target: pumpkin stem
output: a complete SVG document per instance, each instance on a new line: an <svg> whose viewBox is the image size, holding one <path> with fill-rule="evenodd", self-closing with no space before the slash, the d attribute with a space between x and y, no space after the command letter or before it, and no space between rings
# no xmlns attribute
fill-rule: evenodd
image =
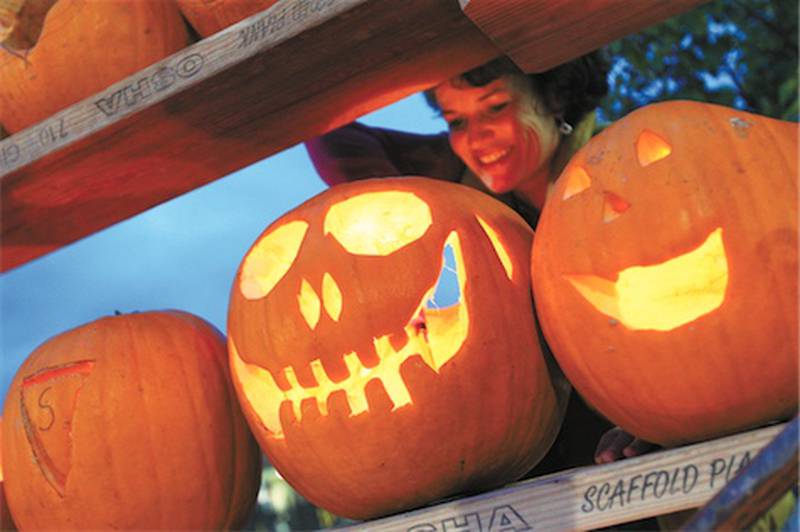
<svg viewBox="0 0 800 532"><path fill-rule="evenodd" d="M57 0L0 0L0 46L10 53L18 57L25 58L19 52L33 48L40 37L46 16Z"/></svg>

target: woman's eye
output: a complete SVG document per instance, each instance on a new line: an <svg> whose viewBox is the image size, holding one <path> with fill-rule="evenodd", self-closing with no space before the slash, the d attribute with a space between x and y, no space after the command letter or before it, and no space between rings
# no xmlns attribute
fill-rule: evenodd
<svg viewBox="0 0 800 532"><path fill-rule="evenodd" d="M456 118L447 121L449 129L452 130L457 130L461 129L465 126L466 122L467 121L461 118Z"/></svg>
<svg viewBox="0 0 800 532"><path fill-rule="evenodd" d="M491 113L498 113L504 109L509 105L509 102L500 102L502 103L497 103L490 106L489 109Z"/></svg>

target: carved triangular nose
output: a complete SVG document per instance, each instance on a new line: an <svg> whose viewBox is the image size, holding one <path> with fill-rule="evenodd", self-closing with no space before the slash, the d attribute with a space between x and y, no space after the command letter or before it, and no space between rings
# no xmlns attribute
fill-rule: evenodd
<svg viewBox="0 0 800 532"><path fill-rule="evenodd" d="M605 191L604 194L603 221L607 223L614 220L620 216L630 208L631 204L613 192Z"/></svg>
<svg viewBox="0 0 800 532"><path fill-rule="evenodd" d="M315 329L319 321L322 307L332 320L338 322L342 309L343 303L341 290L333 277L330 273L326 272L323 276L321 286L321 298L308 281L303 279L297 296L298 304L301 313L311 330Z"/></svg>
<svg viewBox="0 0 800 532"><path fill-rule="evenodd" d="M314 330L319 320L321 308L319 297L311 285L306 279L302 279L301 285L297 297L299 309L310 329Z"/></svg>

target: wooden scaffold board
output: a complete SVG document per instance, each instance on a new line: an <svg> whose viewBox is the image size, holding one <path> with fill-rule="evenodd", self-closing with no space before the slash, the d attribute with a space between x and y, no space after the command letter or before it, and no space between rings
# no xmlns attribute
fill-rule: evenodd
<svg viewBox="0 0 800 532"><path fill-rule="evenodd" d="M8 270L292 146L496 57L506 50L531 69L540 70L589 51L609 41L700 4L706 0L514 0L511 20L484 1L459 2L450 0L281 0L266 10L186 48L27 129L0 141L1 270ZM530 56L524 43L535 44L538 52ZM498 16L505 31L496 32Z"/></svg>
<svg viewBox="0 0 800 532"><path fill-rule="evenodd" d="M786 423L730 436L603 465L582 467L516 483L493 491L440 503L429 507L351 526L352 530L427 532L441 532L455 530L495 531L508 530L585 530L605 527L678 511L702 506L754 459L758 452L779 434Z"/></svg>

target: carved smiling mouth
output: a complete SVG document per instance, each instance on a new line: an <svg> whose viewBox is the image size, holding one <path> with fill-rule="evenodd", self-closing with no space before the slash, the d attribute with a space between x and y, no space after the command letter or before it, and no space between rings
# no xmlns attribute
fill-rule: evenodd
<svg viewBox="0 0 800 532"><path fill-rule="evenodd" d="M382 384L395 410L414 402L400 373L400 368L405 361L414 356L420 356L424 363L437 373L458 351L466 339L469 323L469 317L464 296L464 267L458 235L453 231L444 243L442 267L437 282L424 296L410 317L404 331L408 341L398 350L394 350L388 334L372 339L380 363L372 367L365 367L355 351L342 355L349 374L346 378L337 382L331 381L320 358L311 361L310 368L316 382L314 386L304 387L299 383L294 369L290 366L282 370L289 389L282 389L269 371L257 365L248 363L242 359L232 338L229 342L234 377L239 380L247 400L258 414L262 423L274 438L284 438L284 429L280 414L282 403L289 402L296 422L302 421L301 402L312 400L322 416L328 415L328 399L335 393L345 393L351 417L367 412L369 408L365 392L366 384L376 379ZM439 292L448 281L458 293L457 300L453 305L443 304Z"/></svg>
<svg viewBox="0 0 800 532"><path fill-rule="evenodd" d="M620 272L615 282L593 275L568 275L564 276L587 301L599 311L632 330L652 330L665 331L674 329L690 322L718 308L723 303L728 282L728 264L722 240L722 229L718 228L711 233L701 245L689 252L655 265L630 267Z"/></svg>

